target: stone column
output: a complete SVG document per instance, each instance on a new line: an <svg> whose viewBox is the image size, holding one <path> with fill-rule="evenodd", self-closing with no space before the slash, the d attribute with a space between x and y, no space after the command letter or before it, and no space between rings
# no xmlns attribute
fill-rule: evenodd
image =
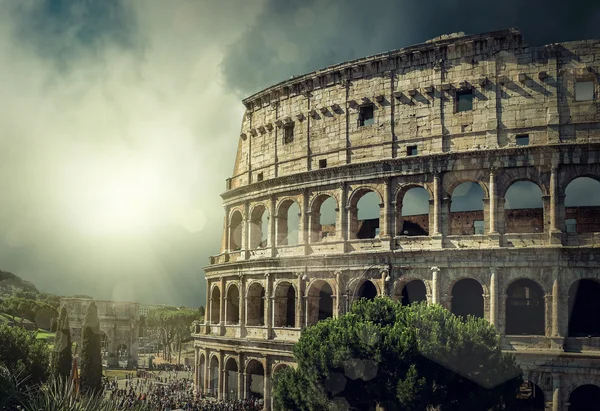
<svg viewBox="0 0 600 411"><path fill-rule="evenodd" d="M265 313L265 324L267 331L267 339L271 338L273 322L272 319L272 277L268 272L265 276L265 301L264 305Z"/></svg>
<svg viewBox="0 0 600 411"><path fill-rule="evenodd" d="M356 238L357 223L357 207L346 206L344 207L346 219L345 218L346 222L344 240L350 240Z"/></svg>
<svg viewBox="0 0 600 411"><path fill-rule="evenodd" d="M207 318L208 318L208 323L211 324L213 323L212 313L213 311L212 306L213 308L213 300L211 295L208 300L208 306L209 306ZM210 289L210 284L207 284L207 289Z"/></svg>
<svg viewBox="0 0 600 411"><path fill-rule="evenodd" d="M338 317L342 314L343 310L342 308L341 287L342 271L338 269L335 273L336 286L335 299L335 315Z"/></svg>
<svg viewBox="0 0 600 411"><path fill-rule="evenodd" d="M389 177L384 179L383 201L380 205L381 210L380 215L382 214L382 226L380 226L380 239L387 239L391 238L390 231L391 233L391 223L393 218L391 214L392 206L390 200L390 181Z"/></svg>
<svg viewBox="0 0 600 411"><path fill-rule="evenodd" d="M561 405L560 391L561 385L561 375L557 373L553 373L553 380L552 403L552 411L560 411L562 410Z"/></svg>
<svg viewBox="0 0 600 411"><path fill-rule="evenodd" d="M434 172L433 199L434 208L433 211L433 231L432 235L440 235L440 216L441 212L440 191L440 172Z"/></svg>
<svg viewBox="0 0 600 411"><path fill-rule="evenodd" d="M497 207L497 201L496 188L495 175L496 171L494 169L490 169L489 174L489 233L497 233L496 221Z"/></svg>
<svg viewBox="0 0 600 411"><path fill-rule="evenodd" d="M490 277L490 322L494 327L498 328L498 277L495 269L492 269Z"/></svg>
<svg viewBox="0 0 600 411"><path fill-rule="evenodd" d="M246 375L242 372L243 364L243 358L241 353L238 353L238 363L237 384L237 395L238 399L243 399L244 397L243 389L244 375Z"/></svg>
<svg viewBox="0 0 600 411"><path fill-rule="evenodd" d="M270 371L268 358L265 359L264 376L264 381L263 386L264 392L263 394L264 406L263 410L271 410L271 375Z"/></svg>
<svg viewBox="0 0 600 411"><path fill-rule="evenodd" d="M436 266L432 267L431 266L432 276L432 283L431 287L432 291L432 303L435 304L439 304L441 303L440 298L440 280L439 276L440 268Z"/></svg>
<svg viewBox="0 0 600 411"><path fill-rule="evenodd" d="M199 347L195 347L194 354L194 389L193 391L194 395L198 394L199 386Z"/></svg>
<svg viewBox="0 0 600 411"><path fill-rule="evenodd" d="M249 384L248 380L249 378L248 374L244 371L243 374L243 389L244 390L240 391L241 398L244 399L249 398Z"/></svg>
<svg viewBox="0 0 600 411"><path fill-rule="evenodd" d="M226 293L225 286L225 278L221 276L220 283L220 290L219 313L219 317L221 328L221 333L225 333L225 324L226 320L225 313L225 291Z"/></svg>
<svg viewBox="0 0 600 411"><path fill-rule="evenodd" d="M241 338L245 336L245 330L246 320L245 315L246 295L244 275L240 275L239 278L239 316L240 334Z"/></svg>
<svg viewBox="0 0 600 411"><path fill-rule="evenodd" d="M209 382L210 378L210 368L209 357L209 353L208 349L205 349L204 356L205 360L204 369L203 387L203 391L205 394L208 393Z"/></svg>
<svg viewBox="0 0 600 411"><path fill-rule="evenodd" d="M228 397L228 383L227 372L225 368L223 367L221 371L222 377L222 393L221 398L227 401Z"/></svg>
<svg viewBox="0 0 600 411"><path fill-rule="evenodd" d="M310 229L309 224L309 220L308 218L310 214L309 205L309 197L308 190L305 189L303 192L302 199L301 211L300 215L299 224L300 233L298 241L302 244L307 245L309 242Z"/></svg>
<svg viewBox="0 0 600 411"><path fill-rule="evenodd" d="M560 333L559 324L559 314L560 316L559 305L560 295L559 282L556 274L553 282L552 293L552 337L561 337Z"/></svg>
<svg viewBox="0 0 600 411"><path fill-rule="evenodd" d="M350 223L347 216L347 195L348 197L347 187L345 183L341 183L339 189L339 197L338 206L336 210L337 214L336 223L336 234L337 238L343 241L346 241L352 237L349 235Z"/></svg>
<svg viewBox="0 0 600 411"><path fill-rule="evenodd" d="M296 320L295 318L296 324L296 328L303 328L305 324L303 308L304 308L303 300L304 298L304 291L305 287L303 277L304 273L297 274L298 280L298 285L296 288Z"/></svg>
<svg viewBox="0 0 600 411"><path fill-rule="evenodd" d="M550 232L557 232L562 231L558 228L557 219L558 219L557 210L558 181L557 174L558 170L557 166L553 166L551 170L550 183Z"/></svg>
<svg viewBox="0 0 600 411"><path fill-rule="evenodd" d="M270 202L270 209L271 207L269 218L270 216L269 223L269 234L266 247L269 247L271 251L271 257L276 257L277 236L278 220L278 216L276 213L276 201L275 197L271 197Z"/></svg>
<svg viewBox="0 0 600 411"><path fill-rule="evenodd" d="M244 253L249 249L249 235L250 227L249 204L247 201L244 205L244 214L242 224L242 242L241 246L242 254L245 257Z"/></svg>
<svg viewBox="0 0 600 411"><path fill-rule="evenodd" d="M387 285L386 278L391 275L390 271L387 269L382 269L380 273L382 287L381 285L381 296L385 296L388 295L387 290Z"/></svg>
<svg viewBox="0 0 600 411"><path fill-rule="evenodd" d="M223 399L225 397L223 396L224 390L224 377L223 379L224 373L224 356L223 351L220 351L219 354L218 374L217 395L219 399Z"/></svg>

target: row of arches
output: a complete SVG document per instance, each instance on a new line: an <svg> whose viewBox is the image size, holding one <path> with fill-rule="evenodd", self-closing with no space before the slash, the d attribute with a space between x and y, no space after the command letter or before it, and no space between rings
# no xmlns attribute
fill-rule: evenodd
<svg viewBox="0 0 600 411"><path fill-rule="evenodd" d="M544 232L544 205L542 188L533 181L519 180L512 183L503 194L504 227L500 230L506 233L529 233ZM449 215L445 234L452 235L484 234L486 227L485 205L488 198L487 186L475 181L465 181L455 186L445 199ZM427 236L431 231L430 217L433 205L434 195L428 186L412 184L399 189L395 201L393 236ZM600 231L600 223L595 223L600 211L589 208L600 207L600 182L590 177L577 177L566 186L564 231L583 232ZM376 188L359 188L349 198L349 213L348 238L353 239L379 238L385 207L384 198ZM335 236L340 237L338 223L339 204L332 194L322 194L315 197L310 204L309 241L313 243ZM294 245L300 243L301 210L296 200L286 199L277 206L275 246ZM270 220L269 212L263 204L258 204L250 210L249 227L249 249L263 248L272 245L268 235ZM243 231L243 217L240 210L236 210L229 216L229 251L241 250Z"/></svg>
<svg viewBox="0 0 600 411"><path fill-rule="evenodd" d="M543 390L537 385L527 381L521 388L516 401L509 411L546 411L546 399ZM594 409L600 402L600 387L590 384L586 384L577 387L570 393L568 411L586 411Z"/></svg>
<svg viewBox="0 0 600 411"><path fill-rule="evenodd" d="M505 311L505 335L546 335L546 304L544 291L539 284L530 279L520 279L509 284L506 290ZM600 283L593 279L582 279L572 283L568 293L568 336L574 337L589 336L600 336ZM464 277L453 284L449 298L449 309L455 314L462 317L473 316L480 318L485 318L485 291L480 281ZM291 281L277 282L273 296L273 326L298 328L302 326L297 315L298 310L304 309L298 302L297 289ZM309 286L306 292L306 317L308 326L334 315L334 291L329 281L322 279L315 279ZM266 326L265 315L266 294L263 285L257 281L249 285L246 294L246 326ZM423 301L428 301L428 290L423 280L414 279L409 281L393 293L392 298L405 304ZM240 323L240 293L237 284L229 284L225 298L226 325L236 325ZM364 280L351 298L373 299L382 293L371 280ZM212 288L210 322L217 324L221 322L221 296L219 286Z"/></svg>

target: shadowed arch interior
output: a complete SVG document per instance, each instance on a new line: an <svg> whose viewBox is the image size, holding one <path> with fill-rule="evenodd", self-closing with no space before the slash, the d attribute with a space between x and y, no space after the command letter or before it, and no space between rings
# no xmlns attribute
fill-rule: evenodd
<svg viewBox="0 0 600 411"><path fill-rule="evenodd" d="M327 318L333 317L333 298L332 296L333 292L331 286L325 280L316 280L311 286L308 295L308 302L309 306L307 312L308 320L308 324L312 325L319 321L323 320Z"/></svg>
<svg viewBox="0 0 600 411"><path fill-rule="evenodd" d="M205 356L202 354L200 354L199 365L199 370L200 384L199 384L202 390L204 390L205 385L204 384L205 380L206 360Z"/></svg>
<svg viewBox="0 0 600 411"><path fill-rule="evenodd" d="M600 182L589 177L580 177L571 181L566 188L565 193L565 225L564 230L568 233L581 233L600 232Z"/></svg>
<svg viewBox="0 0 600 411"><path fill-rule="evenodd" d="M377 290L375 286L372 281L368 280L366 280L360 286L356 295L357 298L362 298L370 300L374 299L377 295Z"/></svg>
<svg viewBox="0 0 600 411"><path fill-rule="evenodd" d="M545 411L545 397L542 389L534 383L529 382L522 385L517 394L517 399L513 406L510 409L510 411Z"/></svg>
<svg viewBox="0 0 600 411"><path fill-rule="evenodd" d="M429 193L424 187L412 187L403 194L399 193L396 207L402 211L396 214L397 222L397 235L412 236L425 236L429 234L429 202L430 198Z"/></svg>
<svg viewBox="0 0 600 411"><path fill-rule="evenodd" d="M539 186L532 182L528 181L517 181L512 184L505 193L504 202L505 233L540 233L544 232L544 218L542 196L542 192Z"/></svg>
<svg viewBox="0 0 600 411"><path fill-rule="evenodd" d="M479 282L473 279L462 279L455 283L452 289L451 309L452 313L465 319L470 315L479 318L483 318L484 311L483 288Z"/></svg>
<svg viewBox="0 0 600 411"><path fill-rule="evenodd" d="M239 290L236 284L232 284L227 290L226 311L226 324L239 324Z"/></svg>
<svg viewBox="0 0 600 411"><path fill-rule="evenodd" d="M425 285L423 281L419 280L412 280L405 284L402 288L400 296L402 305L408 305L416 302L427 301L427 293Z"/></svg>
<svg viewBox="0 0 600 411"><path fill-rule="evenodd" d="M238 385L237 381L238 375L238 367L237 363L233 358L229 358L226 362L225 367L226 375L226 379L224 392L227 399L238 399Z"/></svg>
<svg viewBox="0 0 600 411"><path fill-rule="evenodd" d="M246 301L247 306L246 307L247 319L246 324L249 326L264 326L265 322L265 290L261 284L256 282L251 284L248 290Z"/></svg>
<svg viewBox="0 0 600 411"><path fill-rule="evenodd" d="M274 298L274 327L296 327L296 293L294 288L290 282L282 282L277 285Z"/></svg>
<svg viewBox="0 0 600 411"><path fill-rule="evenodd" d="M448 231L448 235L463 235L484 234L484 219L483 204L484 192L481 186L474 182L464 182L459 185L453 190L451 195L450 216Z"/></svg>
<svg viewBox="0 0 600 411"><path fill-rule="evenodd" d="M544 295L540 286L531 280L526 279L522 279L514 282L508 287L506 303L506 335L545 335L545 314Z"/></svg>
<svg viewBox="0 0 600 411"><path fill-rule="evenodd" d="M263 364L256 360L250 360L246 368L247 379L247 383L246 388L250 398L263 398L264 392L264 369Z"/></svg>
<svg viewBox="0 0 600 411"><path fill-rule="evenodd" d="M229 231L229 247L230 251L236 251L241 249L242 243L242 215L239 211L235 211L231 217Z"/></svg>
<svg viewBox="0 0 600 411"><path fill-rule="evenodd" d="M595 385L588 384L577 387L571 394L569 398L569 402L570 404L568 410L571 411L587 411L592 410L591 406L597 406L600 402L600 388Z"/></svg>
<svg viewBox="0 0 600 411"><path fill-rule="evenodd" d="M211 294L211 299L210 303L211 305L211 321L214 325L220 323L220 301L221 295L220 291L218 287L214 287Z"/></svg>
<svg viewBox="0 0 600 411"><path fill-rule="evenodd" d="M596 337L600 336L600 283L594 280L588 279L582 279L572 284L569 290L568 310L569 314L568 336L573 337L584 337L591 336Z"/></svg>
<svg viewBox="0 0 600 411"><path fill-rule="evenodd" d="M219 364L218 360L216 356L212 356L209 367L210 372L209 373L209 391L213 395L217 395L218 388L219 370Z"/></svg>

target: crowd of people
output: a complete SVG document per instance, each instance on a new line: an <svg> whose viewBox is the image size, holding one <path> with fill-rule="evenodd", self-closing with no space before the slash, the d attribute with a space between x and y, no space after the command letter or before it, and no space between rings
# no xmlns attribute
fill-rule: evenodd
<svg viewBox="0 0 600 411"><path fill-rule="evenodd" d="M110 380L105 380L104 385L106 392L110 392L109 396L118 403L120 409L128 409L137 403L142 402L149 405L155 411L173 411L177 410L192 411L255 411L262 410L264 404L262 399L228 400L220 400L202 395L193 394L193 379L185 377L178 377L176 371L156 374L145 374L143 378L134 378L134 374L128 374L124 384L125 388L119 387L118 379Z"/></svg>

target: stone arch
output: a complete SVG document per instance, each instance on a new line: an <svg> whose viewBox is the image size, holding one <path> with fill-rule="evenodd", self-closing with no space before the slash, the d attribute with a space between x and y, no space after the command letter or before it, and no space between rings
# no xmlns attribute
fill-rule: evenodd
<svg viewBox="0 0 600 411"><path fill-rule="evenodd" d="M545 294L541 286L533 280L529 279L519 279L512 282L507 288L505 324L505 335L545 335Z"/></svg>
<svg viewBox="0 0 600 411"><path fill-rule="evenodd" d="M293 198L288 197L279 202L276 209L277 220L277 245L297 245L300 241L299 237L300 231L300 220L301 208L298 202Z"/></svg>
<svg viewBox="0 0 600 411"><path fill-rule="evenodd" d="M198 364L199 368L199 386L201 391L204 391L206 376L206 359L205 354L201 352L199 356Z"/></svg>
<svg viewBox="0 0 600 411"><path fill-rule="evenodd" d="M397 283L394 288L394 293L393 300L401 302L402 305L408 305L416 302L427 301L427 295L432 293L423 279L409 278Z"/></svg>
<svg viewBox="0 0 600 411"><path fill-rule="evenodd" d="M569 288L568 299L568 336L571 337L600 337L600 282L595 279L582 278L573 282Z"/></svg>
<svg viewBox="0 0 600 411"><path fill-rule="evenodd" d="M339 203L336 197L329 193L320 193L313 198L310 205L310 242L318 242L326 238L331 238L336 237L338 228L336 225Z"/></svg>
<svg viewBox="0 0 600 411"><path fill-rule="evenodd" d="M463 278L453 283L451 290L452 299L451 302L451 312L456 315L465 319L469 316L473 316L479 318L484 318L484 290L483 286L478 280L471 278Z"/></svg>
<svg viewBox="0 0 600 411"><path fill-rule="evenodd" d="M379 278L374 274L372 273L367 276L366 277L363 272L363 276L351 278L347 284L347 288L349 300L351 302L359 298L359 292L362 286L368 281L374 286L377 292L377 295L383 295L382 290L379 281L375 281Z"/></svg>
<svg viewBox="0 0 600 411"><path fill-rule="evenodd" d="M381 226L381 210L383 203L383 197L377 188L372 186L362 186L353 190L348 199L350 221L348 234L350 239L360 239L377 238L379 235L379 230ZM361 218L361 213L367 214Z"/></svg>
<svg viewBox="0 0 600 411"><path fill-rule="evenodd" d="M584 175L573 178L568 184L565 189L565 199L564 203L565 209L565 232L570 233L581 233L600 232L600 179L595 176L588 176Z"/></svg>
<svg viewBox="0 0 600 411"><path fill-rule="evenodd" d="M265 290L261 282L255 281L249 284L246 295L246 326L265 326Z"/></svg>
<svg viewBox="0 0 600 411"><path fill-rule="evenodd" d="M262 362L255 359L251 359L246 363L245 372L246 370L247 379L246 386L247 398L264 398L264 366Z"/></svg>
<svg viewBox="0 0 600 411"><path fill-rule="evenodd" d="M236 283L231 283L227 286L226 293L226 324L230 324L235 325L239 324L239 308L240 296L239 289Z"/></svg>
<svg viewBox="0 0 600 411"><path fill-rule="evenodd" d="M211 292L211 302L210 300L211 308L211 313L210 311L211 317L211 323L215 324L219 324L221 319L220 316L220 306L221 294L220 289L217 285L213 285Z"/></svg>
<svg viewBox="0 0 600 411"><path fill-rule="evenodd" d="M451 235L463 235L484 234L485 228L484 197L486 197L486 193L481 183L473 181L464 181L459 184L454 186L451 193L448 234Z"/></svg>
<svg viewBox="0 0 600 411"><path fill-rule="evenodd" d="M263 203L258 203L253 206L250 212L249 230L250 232L249 241L250 249L266 248L269 244L269 225L270 216L268 208Z"/></svg>
<svg viewBox="0 0 600 411"><path fill-rule="evenodd" d="M225 359L225 368L224 395L225 399L230 399L230 400L239 398L238 389L238 380L239 368L238 363L235 357L231 356Z"/></svg>
<svg viewBox="0 0 600 411"><path fill-rule="evenodd" d="M372 280L365 280L360 283L360 285L352 299L358 299L363 298L371 300L377 297L380 293L378 288Z"/></svg>
<svg viewBox="0 0 600 411"><path fill-rule="evenodd" d="M291 327L296 328L296 290L292 283L288 281L280 281L275 285L275 289L273 297L273 304L274 306L273 313L274 318L273 327Z"/></svg>
<svg viewBox="0 0 600 411"><path fill-rule="evenodd" d="M540 233L544 232L544 218L543 192L540 186L533 181L526 179L521 179L512 182L504 194L504 211L505 233Z"/></svg>
<svg viewBox="0 0 600 411"><path fill-rule="evenodd" d="M586 411L591 409L589 405L596 405L600 404L600 388L596 385L590 384L587 384L576 387L570 394L569 397L569 411Z"/></svg>
<svg viewBox="0 0 600 411"><path fill-rule="evenodd" d="M395 235L406 236L429 235L430 214L431 202L433 198L432 193L428 186L412 183L400 186L396 191L394 197L396 202L395 213L395 218L396 224Z"/></svg>
<svg viewBox="0 0 600 411"><path fill-rule="evenodd" d="M508 190L515 182L522 181L528 181L537 185L542 192L542 195L549 195L549 172L539 172L537 168L531 167L514 167L512 168L504 168L499 172L497 174L497 191L498 197L503 198L505 197Z"/></svg>
<svg viewBox="0 0 600 411"><path fill-rule="evenodd" d="M229 251L236 251L241 250L242 245L243 223L243 216L240 210L235 209L230 213L229 220Z"/></svg>
<svg viewBox="0 0 600 411"><path fill-rule="evenodd" d="M313 325L322 320L333 317L334 309L334 286L328 281L321 279L315 279L310 281L307 288L306 295L307 295L308 307L306 311L308 325Z"/></svg>
<svg viewBox="0 0 600 411"><path fill-rule="evenodd" d="M280 363L275 364L272 369L272 375L274 376L275 374L283 369L291 367L291 365L287 363L283 362L280 362Z"/></svg>
<svg viewBox="0 0 600 411"><path fill-rule="evenodd" d="M546 411L546 404L544 392L539 386L532 382L528 381L522 384L517 393L517 398L510 410L513 411Z"/></svg>
<svg viewBox="0 0 600 411"><path fill-rule="evenodd" d="M216 396L218 392L219 370L219 360L217 354L213 354L210 356L209 367L209 380L208 391L214 396Z"/></svg>
<svg viewBox="0 0 600 411"><path fill-rule="evenodd" d="M457 171L448 172L443 175L442 182L442 198L449 198L454 190L460 185L467 182L471 182L479 185L483 191L484 195L484 198L489 198L489 188L486 182L489 177L488 171L484 169L478 169L480 170Z"/></svg>

